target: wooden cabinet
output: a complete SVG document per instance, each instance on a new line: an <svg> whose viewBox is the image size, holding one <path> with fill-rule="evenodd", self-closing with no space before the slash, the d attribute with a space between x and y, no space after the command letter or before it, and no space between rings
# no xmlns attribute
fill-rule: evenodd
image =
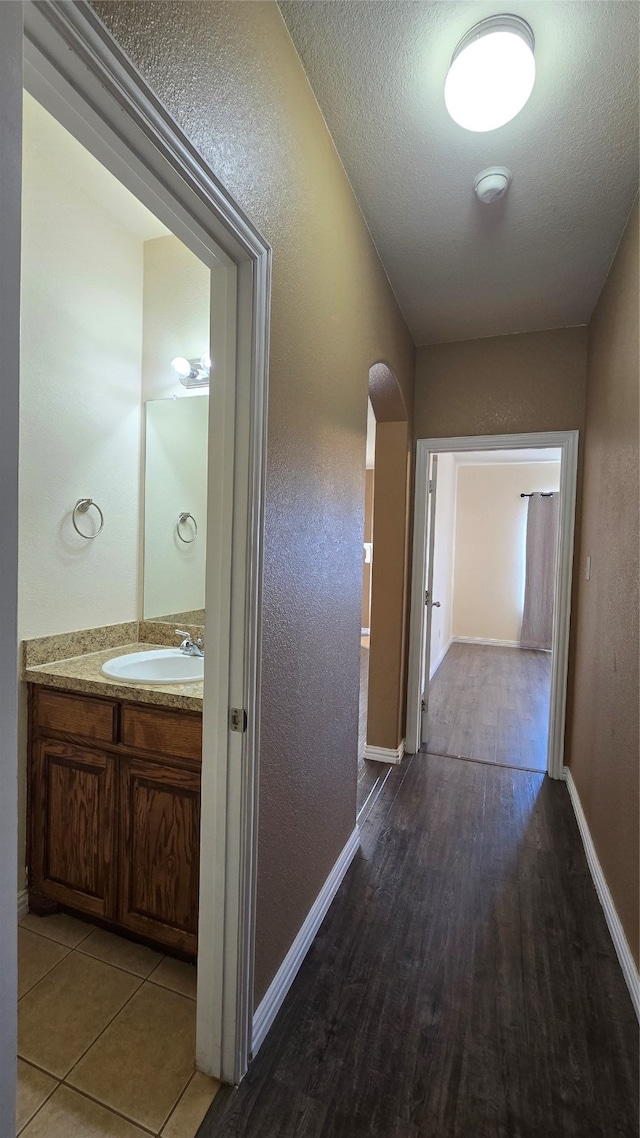
<svg viewBox="0 0 640 1138"><path fill-rule="evenodd" d="M167 767L139 759L123 759L120 764L120 812L122 830L121 885L119 896L119 921L125 927L144 936L162 940L179 948L195 940L197 932L200 777L192 770Z"/></svg>
<svg viewBox="0 0 640 1138"><path fill-rule="evenodd" d="M116 894L116 774L114 757L102 752L83 749L66 743L43 739L36 742L33 749L31 778L40 791L32 796L30 882L52 901L79 908L93 915L106 919L113 913Z"/></svg>
<svg viewBox="0 0 640 1138"><path fill-rule="evenodd" d="M31 908L43 912L57 904L91 915L158 944L195 956L197 943L200 802L201 715L48 690L32 684L30 692L29 807L29 891Z"/></svg>

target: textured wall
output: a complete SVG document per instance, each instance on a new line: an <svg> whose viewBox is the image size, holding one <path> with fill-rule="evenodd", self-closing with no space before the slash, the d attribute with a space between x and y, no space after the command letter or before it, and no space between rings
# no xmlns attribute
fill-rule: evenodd
<svg viewBox="0 0 640 1138"><path fill-rule="evenodd" d="M573 328L457 342L421 348L417 350L414 419L415 438L440 437L579 429L583 426L587 328Z"/></svg>
<svg viewBox="0 0 640 1138"><path fill-rule="evenodd" d="M576 525L576 550L579 542L580 524L582 435L586 381L587 328L580 327L505 336L424 347L417 350L414 414L414 437L447 437L576 429L581 432L579 456ZM572 672L575 653L575 625L573 621L570 634L567 718L570 723L572 712ZM572 608L577 598L577 580L574 572Z"/></svg>
<svg viewBox="0 0 640 1138"><path fill-rule="evenodd" d="M570 765L602 867L636 961L638 957L638 794L638 689L638 523L639 363L638 340L638 211L637 203L589 327L589 346L584 459L583 518L579 560L579 595L574 617L577 627L574 706L569 755ZM587 555L591 557L591 578L587 583L583 571Z"/></svg>
<svg viewBox="0 0 640 1138"><path fill-rule="evenodd" d="M256 999L261 999L354 825L355 809L365 451L368 368L379 359L390 363L411 408L414 351L345 175L275 3L98 3L96 10L219 177L274 247L264 594L264 637L256 976Z"/></svg>

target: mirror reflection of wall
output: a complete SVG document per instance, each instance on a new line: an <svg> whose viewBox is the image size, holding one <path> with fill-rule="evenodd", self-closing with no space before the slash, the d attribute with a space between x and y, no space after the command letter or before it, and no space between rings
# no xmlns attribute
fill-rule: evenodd
<svg viewBox="0 0 640 1138"><path fill-rule="evenodd" d="M204 609L207 485L208 396L190 399L160 399L146 403L146 438L144 516L144 590L143 615L145 619L160 619L191 624L204 624ZM191 513L191 518L179 522L180 514Z"/></svg>
<svg viewBox="0 0 640 1138"><path fill-rule="evenodd" d="M208 413L208 395L184 389L176 396L175 374L169 364L174 357L197 359L210 352L210 270L173 235L144 243L144 279L142 389L146 407L146 430L144 484L144 539L143 618L204 625L204 581L206 540ZM179 524L180 515L192 515Z"/></svg>

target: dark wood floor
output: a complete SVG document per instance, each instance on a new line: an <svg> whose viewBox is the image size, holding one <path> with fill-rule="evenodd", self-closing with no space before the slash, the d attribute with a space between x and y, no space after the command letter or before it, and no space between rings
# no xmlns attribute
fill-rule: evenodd
<svg viewBox="0 0 640 1138"><path fill-rule="evenodd" d="M361 847L263 1047L238 1090L222 1090L197 1135L201 1138L637 1138L638 1027L590 876L565 785L525 771L419 754L394 767L363 828Z"/></svg>
<svg viewBox="0 0 640 1138"><path fill-rule="evenodd" d="M431 682L428 715L428 735L423 749L430 752L543 771L547 769L547 740L550 696L551 654L532 650L456 642L452 644Z"/></svg>

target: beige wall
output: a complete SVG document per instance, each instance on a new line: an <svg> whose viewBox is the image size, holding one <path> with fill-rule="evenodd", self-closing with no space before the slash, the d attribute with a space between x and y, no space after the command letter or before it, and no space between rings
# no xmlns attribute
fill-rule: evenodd
<svg viewBox="0 0 640 1138"><path fill-rule="evenodd" d="M590 324L584 458L583 518L578 563L578 600L574 613L577 635L572 721L569 736L569 762L601 864L633 954L638 962L638 803L639 799L638 672L638 442L638 388L639 366L638 337L638 210L637 203ZM586 582L584 570L587 555L591 557L591 578Z"/></svg>
<svg viewBox="0 0 640 1138"><path fill-rule="evenodd" d="M587 329L583 327L522 334L422 347L417 350L414 416L415 438L444 437L581 429L584 421Z"/></svg>
<svg viewBox="0 0 640 1138"><path fill-rule="evenodd" d="M187 391L169 364L175 356L198 359L210 350L210 310L211 276L209 268L173 234L144 242L143 338L142 343L142 385L145 470L143 487L144 527L142 612L145 618L203 608L206 538L208 413L209 398L197 389ZM190 511L196 519L198 531L194 541L186 545L176 537L176 520L182 511ZM186 538L194 536L190 524L180 530Z"/></svg>
<svg viewBox="0 0 640 1138"><path fill-rule="evenodd" d="M204 608L205 590L208 430L209 398L201 393L197 397L149 400L145 405L144 553L143 616L148 619ZM189 521L178 527L184 541L178 535L177 518L188 510L196 522Z"/></svg>
<svg viewBox="0 0 640 1138"><path fill-rule="evenodd" d="M199 397L189 396L170 366L173 357L199 358L210 350L210 269L175 236L171 234L144 242L144 288L142 370L142 400L177 397Z"/></svg>
<svg viewBox="0 0 640 1138"><path fill-rule="evenodd" d="M520 334L424 347L417 350L414 407L414 437L449 437L522 433L555 430L577 430L581 433L579 453L576 523L576 549L579 543L581 504L582 435L584 424L588 333L586 327ZM571 723L573 663L575 658L575 624L573 620L570 631L567 718ZM576 604L578 581L574 572L572 595L572 612Z"/></svg>
<svg viewBox="0 0 640 1138"><path fill-rule="evenodd" d="M374 555L372 568L371 623L367 714L367 745L395 750L405 735L409 549L409 525L411 450L410 424L406 422L378 422L376 429L375 473L373 532Z"/></svg>
<svg viewBox="0 0 640 1138"><path fill-rule="evenodd" d="M560 477L560 463L512 463L473 465L460 465L457 474L457 491L453 615L453 637L495 640L518 646L520 639L524 594L526 526L528 499L520 497L521 493L558 491Z"/></svg>
<svg viewBox="0 0 640 1138"><path fill-rule="evenodd" d="M256 999L262 998L355 824L366 417L369 366L384 359L396 374L411 409L414 359L413 347L340 162L275 3L151 3L98 2L94 6L166 106L273 247L273 262L264 592L263 688L257 907ZM396 718L398 677L392 704Z"/></svg>
<svg viewBox="0 0 640 1138"><path fill-rule="evenodd" d="M20 639L137 619L143 266L143 240L122 224L70 169L77 174L76 163L93 163L80 146L33 98L25 95L24 124L21 368L19 627ZM104 512L104 530L96 540L83 540L73 529L70 512L81 497L93 497ZM92 533L94 510L82 520Z"/></svg>

